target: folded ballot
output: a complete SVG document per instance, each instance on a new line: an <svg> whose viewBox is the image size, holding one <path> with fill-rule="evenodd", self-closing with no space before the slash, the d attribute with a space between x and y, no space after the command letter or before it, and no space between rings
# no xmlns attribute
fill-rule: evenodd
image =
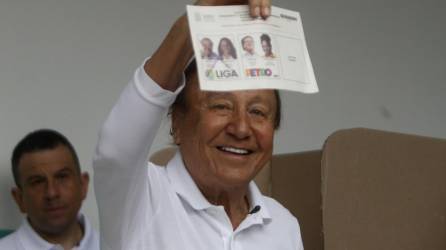
<svg viewBox="0 0 446 250"><path fill-rule="evenodd" d="M275 7L271 7L271 16L266 20L250 17L248 6L243 5L235 6L187 6L187 12L193 46L198 69L200 88L204 90L221 91L251 89L280 89L310 93L319 92L305 40L301 19L298 12Z"/></svg>

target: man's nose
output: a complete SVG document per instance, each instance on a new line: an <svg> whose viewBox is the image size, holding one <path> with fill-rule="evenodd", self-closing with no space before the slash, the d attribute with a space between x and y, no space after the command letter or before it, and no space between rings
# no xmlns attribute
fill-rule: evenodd
<svg viewBox="0 0 446 250"><path fill-rule="evenodd" d="M246 139L250 137L252 133L250 121L247 113L242 111L237 111L232 114L230 123L228 124L227 129L228 133L232 135L234 137L240 140Z"/></svg>
<svg viewBox="0 0 446 250"><path fill-rule="evenodd" d="M53 199L58 197L60 193L60 189L59 185L56 181L52 180L50 180L47 182L46 189L46 198L49 199Z"/></svg>

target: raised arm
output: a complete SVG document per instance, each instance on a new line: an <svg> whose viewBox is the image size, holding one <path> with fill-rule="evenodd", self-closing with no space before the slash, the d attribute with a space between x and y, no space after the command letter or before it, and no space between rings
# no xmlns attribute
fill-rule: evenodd
<svg viewBox="0 0 446 250"><path fill-rule="evenodd" d="M135 227L144 227L151 223L140 218L150 219L157 209L156 197L163 194L152 195L156 191L157 178L149 179L149 169L147 165L147 156L162 120L171 104L180 90L182 73L184 66L191 56L192 52L188 43L187 24L183 16L175 23L162 44L154 55L157 60L151 60L136 70L132 80L126 87L111 111L100 131L93 164L94 170L94 181L96 197L99 210L101 237L101 245L103 249L126 249L126 244L133 238L138 236L135 232ZM180 49L173 45L174 41L178 41ZM172 61L175 57L180 59ZM182 65L180 58L184 59ZM186 44L181 44L182 39ZM170 53L168 48L172 46ZM149 68L146 73L145 68Z"/></svg>
<svg viewBox="0 0 446 250"><path fill-rule="evenodd" d="M152 188L156 185L156 178L148 180L147 156L163 117L181 89L183 76L183 71L193 54L189 33L187 18L183 14L173 25L162 43L150 59L145 62L143 66L137 69L132 80L126 87L108 116L100 131L93 163L95 192L99 210L102 249L126 249L126 243L139 236L132 231L136 225L141 226L148 225L150 221L141 221L141 217L150 220L151 216L156 210L156 195L163 195ZM247 1L202 0L196 4L210 5L233 4L243 4ZM261 9L260 13L269 14L264 9L269 7L269 0L254 0L250 2L256 3L252 9L253 13Z"/></svg>

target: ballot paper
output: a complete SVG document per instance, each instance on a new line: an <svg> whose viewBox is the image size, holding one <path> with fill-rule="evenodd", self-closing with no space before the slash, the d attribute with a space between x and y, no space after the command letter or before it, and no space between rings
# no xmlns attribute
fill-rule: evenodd
<svg viewBox="0 0 446 250"><path fill-rule="evenodd" d="M250 17L248 5L238 5L236 6L187 6L187 13L193 46L198 69L200 88L203 90L222 91L252 89L280 89L310 93L319 92L305 40L300 14L297 12L276 7L271 7L271 16L266 20Z"/></svg>

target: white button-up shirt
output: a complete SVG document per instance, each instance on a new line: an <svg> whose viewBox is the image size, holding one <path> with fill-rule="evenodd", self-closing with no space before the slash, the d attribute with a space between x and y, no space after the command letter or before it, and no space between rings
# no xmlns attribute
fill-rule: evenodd
<svg viewBox="0 0 446 250"><path fill-rule="evenodd" d="M38 235L31 226L25 217L20 227L16 231L1 239L0 240L0 250L64 250L61 245L49 243ZM74 247L73 250L99 250L99 238L97 234L88 221L85 216L81 215L79 217L79 221L83 226L84 230L84 234L78 246Z"/></svg>
<svg viewBox="0 0 446 250"><path fill-rule="evenodd" d="M102 248L107 249L137 250L142 249L155 250L303 250L298 221L276 201L261 194L253 181L249 185L248 199L251 209L259 206L260 210L247 216L235 231L223 207L210 204L202 194L184 166L181 155L178 151L174 157L164 168L151 163L147 164L147 157L150 146L160 125L160 121L182 87L174 93L162 89L147 76L141 66L136 72L133 79L126 88L104 124L100 134L94 161L94 182L100 217Z"/></svg>

